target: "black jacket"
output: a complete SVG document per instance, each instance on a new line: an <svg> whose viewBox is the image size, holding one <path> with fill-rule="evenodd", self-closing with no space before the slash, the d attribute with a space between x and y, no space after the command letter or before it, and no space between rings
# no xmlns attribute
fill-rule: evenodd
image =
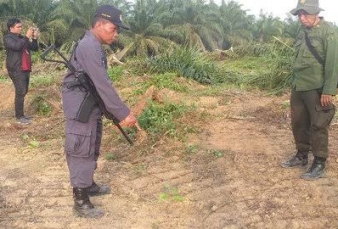
<svg viewBox="0 0 338 229"><path fill-rule="evenodd" d="M24 48L27 47L29 53L31 49L33 51L38 51L38 44L36 38L31 41L26 37L21 35L17 35L12 33L8 33L10 34L5 35L3 40L6 51L6 67L9 72L19 72L21 71L22 59L22 53Z"/></svg>

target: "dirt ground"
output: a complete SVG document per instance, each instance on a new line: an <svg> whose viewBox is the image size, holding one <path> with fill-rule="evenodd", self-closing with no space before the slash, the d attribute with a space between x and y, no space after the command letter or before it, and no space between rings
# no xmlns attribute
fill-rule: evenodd
<svg viewBox="0 0 338 229"><path fill-rule="evenodd" d="M119 146L110 145L108 137L103 138L102 155L95 178L98 184L109 184L113 190L112 194L91 199L94 204L105 211L105 216L100 219L83 219L72 216L73 199L63 149L63 119L61 111L54 113L52 117L33 116L33 124L28 126L21 126L15 123L13 117L13 89L10 83L0 83L0 96L0 228L59 229L159 229L204 229L275 228L310 228L317 229L338 228L338 128L334 120L330 133L330 153L325 177L315 181L304 181L298 177L307 169L282 169L279 164L294 153L294 145L290 128L287 104L288 95L278 96L267 96L261 93L236 90L229 90L219 97L202 97L197 99L198 108L210 113L211 119L195 134L189 137L187 144L192 145L187 152L176 152L174 142L162 142L162 147L147 153L123 143ZM117 159L109 161L104 157L108 153L115 153ZM104 135L109 136L111 130L105 126ZM40 144L35 146L34 140Z"/></svg>

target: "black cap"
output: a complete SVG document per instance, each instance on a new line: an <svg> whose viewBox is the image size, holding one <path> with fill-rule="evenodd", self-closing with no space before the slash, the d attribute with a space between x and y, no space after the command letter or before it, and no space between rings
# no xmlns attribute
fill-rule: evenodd
<svg viewBox="0 0 338 229"><path fill-rule="evenodd" d="M121 17L121 13L123 13L118 9L111 5L102 5L98 7L95 13L94 17L98 17L106 19L110 21L117 26L128 30L130 28L128 27L122 23Z"/></svg>

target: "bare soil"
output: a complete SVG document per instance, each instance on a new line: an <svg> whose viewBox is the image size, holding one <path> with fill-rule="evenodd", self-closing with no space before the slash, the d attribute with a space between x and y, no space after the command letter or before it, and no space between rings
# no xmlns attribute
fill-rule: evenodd
<svg viewBox="0 0 338 229"><path fill-rule="evenodd" d="M111 144L110 137L119 133L111 126L105 125L102 153L95 179L100 184L109 184L113 190L112 194L91 199L94 204L105 211L105 216L100 219L85 219L74 217L72 211L73 201L63 149L64 136L63 131L64 123L57 91L54 100L54 111L51 117L33 115L33 124L26 126L16 124L13 117L14 88L10 83L0 83L0 136L0 228L59 229L112 229L128 228L139 229L183 229L292 228L338 228L338 168L337 164L338 138L338 130L335 119L330 130L330 153L325 177L314 181L306 181L299 178L306 168L284 169L279 166L280 162L291 156L295 150L289 123L288 95L278 96L268 96L256 91L225 90L222 96L208 96L189 99L198 105L198 109L208 113L211 118L206 122L201 124L198 132L189 136L187 142L182 143L175 140L165 138L150 150L145 152L141 145L129 147L123 140L120 145ZM105 156L110 152L117 156L114 161L108 161ZM29 92L27 103L32 99L32 95L40 92L36 89ZM182 144L190 146L182 152ZM33 145L34 141L38 142L39 146Z"/></svg>

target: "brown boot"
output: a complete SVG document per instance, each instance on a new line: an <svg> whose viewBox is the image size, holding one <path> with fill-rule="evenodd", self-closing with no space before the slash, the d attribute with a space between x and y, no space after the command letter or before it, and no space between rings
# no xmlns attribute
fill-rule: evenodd
<svg viewBox="0 0 338 229"><path fill-rule="evenodd" d="M297 151L296 155L294 156L290 159L286 161L281 163L281 167L286 168L290 168L298 166L306 166L308 163L308 152Z"/></svg>
<svg viewBox="0 0 338 229"><path fill-rule="evenodd" d="M91 203L86 189L84 188L73 188L74 208L74 213L80 217L89 218L99 218L103 216L105 214L102 210L95 208L93 204Z"/></svg>

